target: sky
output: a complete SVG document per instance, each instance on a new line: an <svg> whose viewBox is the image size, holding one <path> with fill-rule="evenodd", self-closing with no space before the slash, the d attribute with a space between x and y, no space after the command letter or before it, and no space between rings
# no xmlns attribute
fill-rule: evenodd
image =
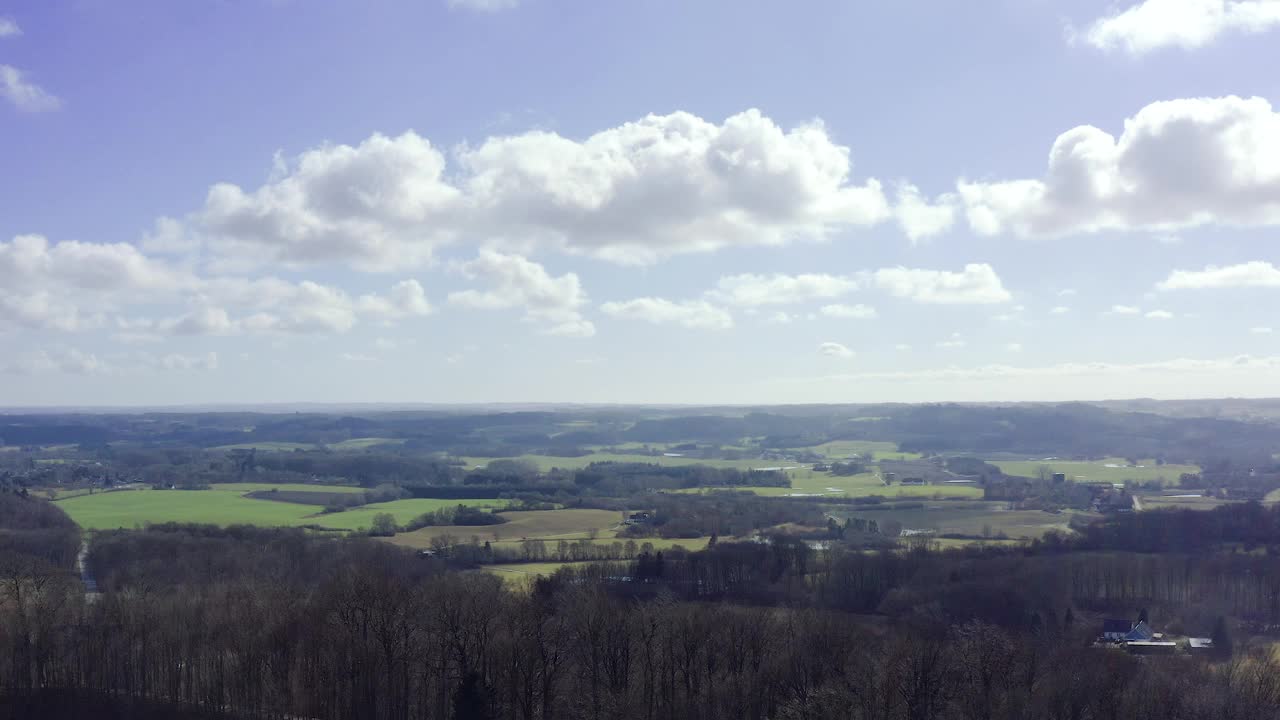
<svg viewBox="0 0 1280 720"><path fill-rule="evenodd" d="M0 0L0 405L156 405L315 402L835 403L1280 396L1280 0L1016 0L857 2L492 0Z"/></svg>

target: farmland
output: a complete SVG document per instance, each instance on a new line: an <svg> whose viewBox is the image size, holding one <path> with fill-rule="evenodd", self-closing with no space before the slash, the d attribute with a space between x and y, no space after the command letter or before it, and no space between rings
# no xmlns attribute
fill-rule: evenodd
<svg viewBox="0 0 1280 720"><path fill-rule="evenodd" d="M399 534L387 540L398 545L416 548L428 548L433 538L445 535L461 538L468 538L475 535L488 539L496 538L501 541L518 541L523 538L564 539L587 538L591 529L596 529L602 537L612 535L612 530L620 520L620 513L607 510L581 509L562 509L538 511L513 511L500 514L509 521L501 525L479 526L439 526L422 528L412 532Z"/></svg>
<svg viewBox="0 0 1280 720"><path fill-rule="evenodd" d="M504 506L505 502L494 500L455 500L413 499L374 504L340 513L322 514L319 506L261 500L244 497L246 492L278 488L282 490L322 490L340 492L359 492L357 488L294 484L246 484L215 485L211 490L126 490L74 496L56 503L78 524L87 529L131 528L153 523L178 522L222 525L243 524L263 526L287 526L318 525L327 529L352 530L370 526L374 515L385 512L393 515L399 523L405 523L423 513L460 504L476 506Z"/></svg>
<svg viewBox="0 0 1280 720"><path fill-rule="evenodd" d="M916 453L899 451L897 444L892 442L857 440L835 440L810 447L809 449L833 459L838 459L856 455L870 457L875 460L888 459L902 459L906 460L919 459L920 455Z"/></svg>
<svg viewBox="0 0 1280 720"><path fill-rule="evenodd" d="M786 472L792 478L791 487L739 487L726 489L749 491L765 497L794 496L836 496L859 497L878 495L890 498L963 498L967 499L982 498L982 489L972 485L956 484L952 485L944 484L916 486L896 484L885 486L878 473L865 473L849 476L837 476L816 472L804 467ZM679 492L710 492L717 488L692 488Z"/></svg>
<svg viewBox="0 0 1280 720"><path fill-rule="evenodd" d="M832 513L839 517L854 516L878 521L893 520L902 523L904 529L934 530L939 534L957 534L981 536L989 532L991 536L1005 535L1011 538L1036 538L1050 530L1069 531L1068 523L1074 515L1097 516L1075 511L1066 511L1056 514L1035 510L1010 510L1005 502L975 502L971 503L926 503L923 508L875 511L841 510Z"/></svg>
<svg viewBox="0 0 1280 720"><path fill-rule="evenodd" d="M1106 458L1098 461L1065 461L1054 459L1032 460L995 460L990 462L1007 474L1025 477L1037 477L1041 467L1047 466L1053 473L1065 473L1068 480L1085 483L1122 483L1128 480L1147 482L1163 479L1166 485L1178 485L1180 475L1200 473L1200 468L1192 465L1167 464L1158 466L1154 460L1141 461L1135 466L1129 466L1124 458Z"/></svg>

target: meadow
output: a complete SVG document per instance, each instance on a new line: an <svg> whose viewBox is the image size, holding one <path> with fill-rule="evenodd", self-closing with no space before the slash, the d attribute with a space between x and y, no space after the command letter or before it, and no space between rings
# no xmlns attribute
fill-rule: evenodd
<svg viewBox="0 0 1280 720"><path fill-rule="evenodd" d="M808 466L786 472L791 478L791 487L766 487L744 486L729 488L691 488L678 491L685 493L702 493L722 489L749 491L767 497L829 496L862 497L876 495L892 498L945 498L980 499L983 495L982 489L973 485L947 484L916 486L896 484L886 486L878 473L865 473L849 476L837 476L812 471Z"/></svg>
<svg viewBox="0 0 1280 720"><path fill-rule="evenodd" d="M841 459L856 455L877 460L887 459L892 460L911 460L918 459L922 456L917 453L900 451L897 444L892 442L860 440L836 440L806 448L832 459Z"/></svg>
<svg viewBox="0 0 1280 720"><path fill-rule="evenodd" d="M217 485L208 490L126 490L80 495L56 502L80 526L87 529L108 529L141 527L151 523L178 522L222 525L243 524L263 526L290 526L317 525L326 529L351 530L370 527L374 515L385 512L393 515L398 523L403 524L423 513L461 504L479 507L502 507L507 503L499 500L476 500L408 499L362 506L345 512L323 514L321 506L245 498L244 493L275 488L283 490L323 490L337 492L359 492L360 488L298 484L279 484L246 483Z"/></svg>
<svg viewBox="0 0 1280 720"><path fill-rule="evenodd" d="M1154 460L1140 461L1137 466L1128 466L1124 458L1106 458L1096 461L1028 460L989 460L1006 474L1025 477L1037 477L1042 466L1048 466L1052 471L1066 474L1068 480L1085 483L1122 483L1128 480L1146 482L1163 479L1166 485L1178 485L1181 473L1195 474L1201 472L1198 466L1173 464L1157 465Z"/></svg>
<svg viewBox="0 0 1280 720"><path fill-rule="evenodd" d="M1010 538L1036 538L1051 530L1070 532L1069 521L1076 514L1094 518L1098 515L1069 510L1057 514L1036 510L1010 510L1006 502L951 503L926 503L924 508L897 510L860 511L856 509L837 509L831 514L841 517L853 516L876 521L892 520L902 523L904 529L934 530L939 534L958 534L981 536L989 530L991 537L1003 533Z"/></svg>
<svg viewBox="0 0 1280 720"><path fill-rule="evenodd" d="M398 534L386 540L395 544L420 549L430 547L433 538L445 535L466 539L476 535L486 540L517 542L524 538L555 539L579 539L588 537L592 529L596 529L599 538L612 538L616 527L621 522L621 513L608 510L584 509L561 509L536 511L511 511L500 514L509 521L503 524L487 526L441 526L427 527L411 532Z"/></svg>

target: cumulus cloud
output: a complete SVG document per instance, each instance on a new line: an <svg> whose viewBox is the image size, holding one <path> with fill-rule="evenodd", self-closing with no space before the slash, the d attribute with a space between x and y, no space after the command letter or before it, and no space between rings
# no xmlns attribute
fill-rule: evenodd
<svg viewBox="0 0 1280 720"><path fill-rule="evenodd" d="M922 303L937 304L989 304L1009 301L1011 296L991 266L987 264L967 264L962 272L913 269L903 267L882 269L874 272L872 278L875 286L895 296L906 298Z"/></svg>
<svg viewBox="0 0 1280 720"><path fill-rule="evenodd" d="M1109 230L1164 231L1216 223L1240 226L1280 225L1280 116L1266 99L1230 97L1181 99L1149 104L1125 122L1119 139L1093 126L1079 126L1058 136L1050 153L1048 171L1044 178L986 182L959 181L958 189L971 229L985 236L1008 233L1024 237L1053 236Z"/></svg>
<svg viewBox="0 0 1280 720"><path fill-rule="evenodd" d="M75 349L62 348L58 349L44 349L18 353L0 360L0 373L24 375L55 373L79 375L114 375L143 373L161 371L212 371L218 369L218 355L212 352L197 356L174 353L160 355L143 352L118 354L102 357L94 353L88 353Z"/></svg>
<svg viewBox="0 0 1280 720"><path fill-rule="evenodd" d="M1280 287L1280 269L1269 262L1253 261L1245 263L1222 267L1216 266L1209 266L1200 271L1174 270L1167 279L1157 284L1157 289L1164 290L1238 288L1249 287Z"/></svg>
<svg viewBox="0 0 1280 720"><path fill-rule="evenodd" d="M1140 55L1163 48L1173 47L1196 49L1207 45L1229 32L1260 33L1280 26L1280 3L1275 0L1145 0L1095 21L1076 38L1102 50L1122 50L1132 55Z"/></svg>
<svg viewBox="0 0 1280 720"><path fill-rule="evenodd" d="M101 327L106 314L115 314L117 329L132 338L170 334L235 334L243 332L346 332L362 317L388 322L432 312L422 287L416 280L400 281L385 294L370 293L355 299L339 288L308 281L293 282L273 277L248 278L229 276L201 277L182 267L150 257L131 244L99 244L70 241L51 243L43 236L25 235L0 244L0 326L71 331ZM157 319L127 318L122 314L135 306L185 305L190 308L179 316Z"/></svg>
<svg viewBox="0 0 1280 720"><path fill-rule="evenodd" d="M526 319L544 325L548 334L581 337L588 337L595 334L594 325L582 317L580 309L589 301L575 273L567 273L559 277L552 277L543 266L519 256L505 254L490 250L482 250L476 259L459 265L459 269L466 276L488 283L492 289L486 291L468 290L451 293L448 299L450 304L467 308L489 310L519 308L524 311Z"/></svg>
<svg viewBox="0 0 1280 720"><path fill-rule="evenodd" d="M1066 306L1054 306L1050 311L1051 314L1066 314L1070 312L1070 308Z"/></svg>
<svg viewBox="0 0 1280 720"><path fill-rule="evenodd" d="M877 318L878 314L875 308L861 304L852 305L840 304L832 304L824 306L820 309L820 313L825 316L829 317L845 319L872 319Z"/></svg>
<svg viewBox="0 0 1280 720"><path fill-rule="evenodd" d="M901 183L897 189L897 201L893 209L894 215L905 234L913 241L933 236L950 229L954 224L958 209L958 198L953 194L944 194L932 203L923 198L918 188L910 183Z"/></svg>
<svg viewBox="0 0 1280 720"><path fill-rule="evenodd" d="M7 17L0 17L0 38L14 37L22 35L22 30L16 21Z"/></svg>
<svg viewBox="0 0 1280 720"><path fill-rule="evenodd" d="M1267 335L1272 334L1273 330L1271 327L1260 326L1250 328L1250 333L1257 335Z"/></svg>
<svg viewBox="0 0 1280 720"><path fill-rule="evenodd" d="M716 124L685 112L650 116L576 140L541 130L487 139L476 146L464 145L452 152L453 162L427 140L411 131L395 137L375 135L356 145L331 145L307 151L260 188L248 190L223 182L210 189L204 208L191 217L192 232L224 255L292 263L347 261L367 270L380 270L427 262L439 247L463 240L523 253L540 245L625 263L649 263L674 254L709 251L732 246L780 245L803 240L823 240L834 232L881 223L892 215L879 181L852 182L849 149L834 142L819 122L785 130L754 109Z"/></svg>
<svg viewBox="0 0 1280 720"><path fill-rule="evenodd" d="M62 103L60 99L28 79L25 72L10 65L0 64L0 98L4 98L19 110L29 112L42 112L55 110L61 107Z"/></svg>
<svg viewBox="0 0 1280 720"><path fill-rule="evenodd" d="M1046 379L1061 377L1129 376L1159 373L1183 375L1200 374L1209 376L1228 371L1280 371L1280 356L1261 357L1242 355L1234 357L1204 360L1183 358L1163 361L1123 364L1102 362L1068 363L1034 367L1024 367L996 364L965 368L955 367L922 370L869 372L804 378L799 381L818 383L840 381L919 382L952 381L994 381L1019 378Z"/></svg>
<svg viewBox="0 0 1280 720"><path fill-rule="evenodd" d="M1005 349L1010 352L1021 352L1023 349L1023 344L1015 342L1005 344Z"/></svg>
<svg viewBox="0 0 1280 720"><path fill-rule="evenodd" d="M936 347L944 349L955 349L965 347L967 343L959 332L955 332L948 339L936 342Z"/></svg>
<svg viewBox="0 0 1280 720"><path fill-rule="evenodd" d="M749 307L772 304L795 304L817 299L826 299L841 296L857 289L859 283L851 277L825 274L773 275L742 274L733 276L722 277L718 282L716 289L708 293L713 299L727 304Z"/></svg>
<svg viewBox="0 0 1280 720"><path fill-rule="evenodd" d="M1141 310L1137 307L1117 304L1113 306L1103 314L1122 315L1135 315L1140 314Z"/></svg>
<svg viewBox="0 0 1280 720"><path fill-rule="evenodd" d="M1143 317L1150 319L1171 319L1175 317L1173 313L1165 310L1154 310L1145 313Z"/></svg>
<svg viewBox="0 0 1280 720"><path fill-rule="evenodd" d="M677 302L657 297L644 297L625 301L607 302L600 306L601 311L614 317L647 321L654 324L674 324L693 329L724 330L734 326L732 317L728 312L705 301L697 300Z"/></svg>
<svg viewBox="0 0 1280 720"><path fill-rule="evenodd" d="M824 342L819 345L819 351L822 355L831 357L846 358L854 357L855 353L847 347L842 344L834 342Z"/></svg>

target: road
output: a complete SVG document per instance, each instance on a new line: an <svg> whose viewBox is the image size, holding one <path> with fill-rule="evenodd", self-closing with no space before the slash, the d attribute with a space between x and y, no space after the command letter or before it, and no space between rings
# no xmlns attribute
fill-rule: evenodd
<svg viewBox="0 0 1280 720"><path fill-rule="evenodd" d="M87 565L88 545L87 541L82 543L82 545L76 559L76 565L85 588L85 597L88 602L93 602L97 600L100 594L96 581Z"/></svg>

